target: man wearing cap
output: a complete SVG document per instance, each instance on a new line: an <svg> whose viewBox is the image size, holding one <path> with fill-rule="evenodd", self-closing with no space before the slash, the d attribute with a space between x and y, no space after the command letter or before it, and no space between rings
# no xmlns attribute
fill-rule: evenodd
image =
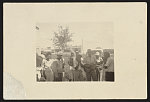
<svg viewBox="0 0 150 102"><path fill-rule="evenodd" d="M91 77L93 81L97 81L96 70L96 57L92 55L91 49L88 49L87 52L86 56L87 55L83 60L83 63L85 70L87 78L87 81L91 81Z"/></svg>

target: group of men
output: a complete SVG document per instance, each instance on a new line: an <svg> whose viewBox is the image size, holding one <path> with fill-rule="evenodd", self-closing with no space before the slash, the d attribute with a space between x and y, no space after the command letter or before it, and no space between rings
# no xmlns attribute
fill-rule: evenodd
<svg viewBox="0 0 150 102"><path fill-rule="evenodd" d="M103 54L98 52L95 52L97 53L93 55L91 49L88 49L86 55L87 56L83 56L77 51L78 52L73 52L75 51L71 50L71 55L66 62L64 58L63 57L63 53L58 53L56 59L52 59L51 57L51 53L47 53L46 55L42 54L42 55L37 54L37 81L114 81L114 61L113 57L111 57L109 52L104 52Z"/></svg>

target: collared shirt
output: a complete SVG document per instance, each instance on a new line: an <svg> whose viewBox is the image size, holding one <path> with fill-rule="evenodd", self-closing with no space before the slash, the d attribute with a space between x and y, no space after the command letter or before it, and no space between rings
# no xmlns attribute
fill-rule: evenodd
<svg viewBox="0 0 150 102"><path fill-rule="evenodd" d="M100 57L99 56L96 60L97 63L99 63L103 61L104 60Z"/></svg>
<svg viewBox="0 0 150 102"><path fill-rule="evenodd" d="M99 58L96 58L96 62L97 68L102 70L103 66L103 59L101 57L97 57Z"/></svg>
<svg viewBox="0 0 150 102"><path fill-rule="evenodd" d="M49 61L45 60L45 66L46 68L50 68L52 64L54 61L55 60L49 59Z"/></svg>

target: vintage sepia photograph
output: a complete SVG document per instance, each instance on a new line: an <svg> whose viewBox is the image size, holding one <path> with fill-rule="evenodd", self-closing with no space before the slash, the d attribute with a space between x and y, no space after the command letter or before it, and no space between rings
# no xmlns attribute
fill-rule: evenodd
<svg viewBox="0 0 150 102"><path fill-rule="evenodd" d="M117 99L147 99L147 3L145 2L103 2L78 2L74 3L70 2L62 2L28 3L3 3L3 29L4 48L3 86L3 99L6 100L16 99L39 100L55 100L66 99L81 100L100 99L104 100Z"/></svg>
<svg viewBox="0 0 150 102"><path fill-rule="evenodd" d="M47 81L52 82L62 82L67 81L71 82L82 81L82 82L87 81L94 81L113 82L115 81L114 70L114 58L113 37L113 22L71 22L67 23L37 23L35 28L36 30L36 77L38 82L43 82Z"/></svg>

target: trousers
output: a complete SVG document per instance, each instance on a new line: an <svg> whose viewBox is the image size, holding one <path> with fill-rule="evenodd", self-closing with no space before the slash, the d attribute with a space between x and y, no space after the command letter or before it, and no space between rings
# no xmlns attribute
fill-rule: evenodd
<svg viewBox="0 0 150 102"><path fill-rule="evenodd" d="M53 81L54 79L54 75L51 69L50 68L46 68L44 72L46 79L46 81Z"/></svg>
<svg viewBox="0 0 150 102"><path fill-rule="evenodd" d="M96 70L97 80L100 81L100 72L97 67Z"/></svg>
<svg viewBox="0 0 150 102"><path fill-rule="evenodd" d="M92 81L90 80L97 81L98 81L97 74L96 75L96 70L94 68L93 70L86 72L87 80L88 81Z"/></svg>
<svg viewBox="0 0 150 102"><path fill-rule="evenodd" d="M114 81L114 72L106 72L106 79L105 77L106 81Z"/></svg>
<svg viewBox="0 0 150 102"><path fill-rule="evenodd" d="M58 73L58 77L56 77L55 76L54 81L62 81L63 77L63 73Z"/></svg>

